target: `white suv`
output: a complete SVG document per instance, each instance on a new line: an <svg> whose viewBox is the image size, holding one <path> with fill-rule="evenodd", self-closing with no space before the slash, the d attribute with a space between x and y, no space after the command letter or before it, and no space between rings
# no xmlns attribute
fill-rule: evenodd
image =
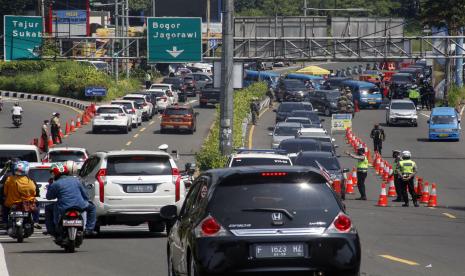
<svg viewBox="0 0 465 276"><path fill-rule="evenodd" d="M166 205L182 204L185 194L185 186L181 179L180 172L172 156L162 151L141 151L120 151L98 152L90 156L81 169L80 174L84 184L89 190L89 198L92 198L97 210L97 225L96 229L98 233L100 225L111 225L122 224L134 226L148 222L150 232L163 232L166 227L159 214L160 208Z"/></svg>
<svg viewBox="0 0 465 276"><path fill-rule="evenodd" d="M414 104L411 100L402 100L396 99L398 100L391 100L390 104L386 108L386 124L389 126L395 124L400 124L402 123L411 125L417 127L418 125L417 120L418 122L418 117L416 108Z"/></svg>
<svg viewBox="0 0 465 276"><path fill-rule="evenodd" d="M130 100L134 101L139 104L142 105L142 119L147 121L153 117L153 104L147 101L146 96L141 94L130 94L125 96L121 99L126 100Z"/></svg>
<svg viewBox="0 0 465 276"><path fill-rule="evenodd" d="M131 114L132 120L132 128L136 128L142 124L142 112L143 114L142 107L138 108L139 104L138 106L135 101L129 100L115 100L111 102L111 104L116 105L121 105L125 107L129 114Z"/></svg>
<svg viewBox="0 0 465 276"><path fill-rule="evenodd" d="M236 153L231 154L228 160L227 165L228 167L249 166L269 166L278 165L291 166L292 162L290 158L283 151L283 154L278 153L281 151L272 149L268 150L264 149L238 149Z"/></svg>
<svg viewBox="0 0 465 276"><path fill-rule="evenodd" d="M92 121L92 132L97 134L100 130L107 129L117 129L123 132L123 133L127 133L132 130L132 117L123 106L117 105L103 105L97 107L96 114Z"/></svg>

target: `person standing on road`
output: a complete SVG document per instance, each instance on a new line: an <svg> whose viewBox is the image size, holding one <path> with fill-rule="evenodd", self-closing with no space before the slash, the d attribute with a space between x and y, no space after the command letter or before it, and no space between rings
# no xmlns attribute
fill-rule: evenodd
<svg viewBox="0 0 465 276"><path fill-rule="evenodd" d="M370 137L373 141L374 147L374 151L380 153L378 154L382 155L382 144L385 140L386 137L385 134L384 130L379 127L379 124L375 124L374 127L371 132Z"/></svg>
<svg viewBox="0 0 465 276"><path fill-rule="evenodd" d="M150 89L152 82L151 84L152 77L150 73L148 72L150 71L146 71L145 76L145 83L146 89Z"/></svg>
<svg viewBox="0 0 465 276"><path fill-rule="evenodd" d="M56 112L55 112L52 114L53 116L51 120L51 133L53 142L56 143L61 144L62 142L62 140L59 134L60 132L61 125L60 122L60 114Z"/></svg>
<svg viewBox="0 0 465 276"><path fill-rule="evenodd" d="M48 128L49 122L48 120L44 120L41 130L41 132L42 148L43 152L47 153L49 149L48 148Z"/></svg>
<svg viewBox="0 0 465 276"><path fill-rule="evenodd" d="M273 106L274 97L274 93L273 88L270 87L270 89L269 87L266 94L267 98L268 96L270 100L269 101L269 108L272 108Z"/></svg>
<svg viewBox="0 0 465 276"><path fill-rule="evenodd" d="M426 84L424 83L423 82L420 88L421 106L422 111L423 109L428 108L428 97L429 99L428 92L428 88Z"/></svg>
<svg viewBox="0 0 465 276"><path fill-rule="evenodd" d="M433 109L435 106L435 92L434 88L430 83L428 86L428 106L429 110Z"/></svg>
<svg viewBox="0 0 465 276"><path fill-rule="evenodd" d="M360 193L360 197L355 199L358 200L367 200L365 188L365 180L367 176L368 169L368 165L369 163L367 158L365 155L365 151L363 147L362 147L357 150L357 155L352 154L348 152L346 152L347 155L357 160L358 160L357 165L357 181L358 189Z"/></svg>
<svg viewBox="0 0 465 276"><path fill-rule="evenodd" d="M393 167L393 175L395 188L397 196L393 201L394 202L402 202L402 181L401 176L398 169L399 167L399 162L402 160L401 155L401 151L399 150L394 150L393 153L394 162Z"/></svg>
<svg viewBox="0 0 465 276"><path fill-rule="evenodd" d="M398 170L402 178L402 197L404 201L403 207L409 207L409 201L407 191L407 187L409 191L413 202L415 207L419 207L417 194L415 193L414 182L414 178L417 171L416 163L411 160L411 153L408 151L402 151L402 159L399 163Z"/></svg>
<svg viewBox="0 0 465 276"><path fill-rule="evenodd" d="M258 100L257 98L253 98L253 100L250 104L250 109L252 117L252 124L255 125L256 125L256 122L259 115L259 105Z"/></svg>
<svg viewBox="0 0 465 276"><path fill-rule="evenodd" d="M417 89L417 85L413 85L409 91L408 96L410 100L414 103L415 107L418 107L420 96L420 94Z"/></svg>

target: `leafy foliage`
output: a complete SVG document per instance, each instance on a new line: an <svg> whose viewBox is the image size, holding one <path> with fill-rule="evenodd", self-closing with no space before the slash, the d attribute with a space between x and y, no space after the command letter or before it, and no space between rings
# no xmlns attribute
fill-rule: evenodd
<svg viewBox="0 0 465 276"><path fill-rule="evenodd" d="M457 107L465 101L465 87L459 87L454 85L454 86L451 87L447 94L447 101L449 106L453 107Z"/></svg>
<svg viewBox="0 0 465 276"><path fill-rule="evenodd" d="M424 0L422 3L422 11L421 18L423 23L430 26L443 27L447 27L450 33L454 35L458 32L459 28L465 26L465 0L451 0L447 1L431 0Z"/></svg>
<svg viewBox="0 0 465 276"><path fill-rule="evenodd" d="M256 83L246 88L238 91L234 92L234 113L233 136L233 146L237 148L242 146L242 122L248 115L250 111L250 104L253 100L254 97L262 98L265 96L267 89L267 85L264 83ZM196 161L201 171L209 169L224 167L227 160L227 156L222 155L219 149L219 108L217 105L216 116L213 126L200 151L196 155Z"/></svg>

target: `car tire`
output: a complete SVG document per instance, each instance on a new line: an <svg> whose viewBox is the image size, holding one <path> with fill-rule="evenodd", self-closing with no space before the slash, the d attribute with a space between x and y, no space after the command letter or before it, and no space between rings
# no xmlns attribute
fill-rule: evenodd
<svg viewBox="0 0 465 276"><path fill-rule="evenodd" d="M329 108L327 106L324 111L325 116L329 117L330 115L331 117L331 112Z"/></svg>
<svg viewBox="0 0 465 276"><path fill-rule="evenodd" d="M124 134L128 134L129 130L129 127L125 126L127 127L122 128L122 133Z"/></svg>
<svg viewBox="0 0 465 276"><path fill-rule="evenodd" d="M160 128L160 133L162 134L166 133L166 130L164 128Z"/></svg>
<svg viewBox="0 0 465 276"><path fill-rule="evenodd" d="M101 131L97 128L93 127L92 129L92 133L95 134L97 134Z"/></svg>
<svg viewBox="0 0 465 276"><path fill-rule="evenodd" d="M148 224L149 231L153 233L159 233L164 232L166 227L165 228L165 223L161 221L149 221Z"/></svg>
<svg viewBox="0 0 465 276"><path fill-rule="evenodd" d="M418 123L416 121L413 125L414 127L418 127Z"/></svg>
<svg viewBox="0 0 465 276"><path fill-rule="evenodd" d="M135 129L139 126L137 125L139 124L135 123L133 125L132 123L132 128Z"/></svg>
<svg viewBox="0 0 465 276"><path fill-rule="evenodd" d="M360 276L360 272L339 272L341 273L332 274L330 275L339 276Z"/></svg>
<svg viewBox="0 0 465 276"><path fill-rule="evenodd" d="M132 130L132 125L131 123L128 127L128 132L131 132Z"/></svg>
<svg viewBox="0 0 465 276"><path fill-rule="evenodd" d="M204 103L200 103L200 107L202 108L206 108L207 106L208 105Z"/></svg>

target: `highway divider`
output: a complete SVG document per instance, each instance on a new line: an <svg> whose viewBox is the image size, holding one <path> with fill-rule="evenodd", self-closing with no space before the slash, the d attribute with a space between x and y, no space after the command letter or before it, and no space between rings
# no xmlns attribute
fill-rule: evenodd
<svg viewBox="0 0 465 276"><path fill-rule="evenodd" d="M60 104L67 105L81 110L85 110L89 106L91 105L91 102L82 101L74 99L49 95L39 94L34 94L22 92L8 91L0 90L0 96L5 97L15 98L27 100L46 102L50 102Z"/></svg>
<svg viewBox="0 0 465 276"><path fill-rule="evenodd" d="M261 99L260 108L266 108L269 100L266 96L266 94L268 87L265 82L258 82L260 83L255 83L245 88L234 92L234 100L233 147L236 148L243 147L245 142L245 137L247 126L251 119L250 105L255 97ZM220 168L225 166L228 157L221 154L219 147L220 143L219 128L219 107L217 104L216 111L216 118L202 147L198 153L196 153L196 161L199 168L202 171L214 168Z"/></svg>

